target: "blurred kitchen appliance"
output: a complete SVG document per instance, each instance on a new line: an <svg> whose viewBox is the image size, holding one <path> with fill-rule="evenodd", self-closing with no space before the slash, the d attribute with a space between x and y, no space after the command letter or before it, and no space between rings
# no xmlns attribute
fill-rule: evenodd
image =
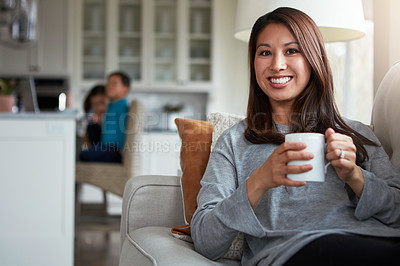
<svg viewBox="0 0 400 266"><path fill-rule="evenodd" d="M0 43L15 49L23 49L36 44L38 32L38 5L37 0L0 0Z"/></svg>
<svg viewBox="0 0 400 266"><path fill-rule="evenodd" d="M0 26L8 26L10 25L13 14L13 12L16 7L16 0L0 0Z"/></svg>
<svg viewBox="0 0 400 266"><path fill-rule="evenodd" d="M37 30L37 4L36 0L18 0L16 3L16 9L15 14L11 21L10 30L10 39L19 43L27 43L36 40Z"/></svg>
<svg viewBox="0 0 400 266"><path fill-rule="evenodd" d="M33 77L28 77L26 78L22 78L17 80L16 85L16 91L18 95L18 103L19 111L32 112L38 113L39 112L39 108L38 104L36 91Z"/></svg>
<svg viewBox="0 0 400 266"><path fill-rule="evenodd" d="M69 84L69 78L65 76L1 76L0 78L5 78L15 80L15 93L18 99L18 104L19 112L55 112L64 111L67 107L67 99L70 91Z"/></svg>
<svg viewBox="0 0 400 266"><path fill-rule="evenodd" d="M64 111L67 106L67 98L69 91L69 79L65 77L35 77L34 82L36 90L38 104L40 111Z"/></svg>

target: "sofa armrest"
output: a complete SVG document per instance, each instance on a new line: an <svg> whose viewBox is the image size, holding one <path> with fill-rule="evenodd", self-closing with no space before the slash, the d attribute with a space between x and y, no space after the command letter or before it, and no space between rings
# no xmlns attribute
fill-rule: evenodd
<svg viewBox="0 0 400 266"><path fill-rule="evenodd" d="M121 245L121 251L120 255L119 266L130 266L134 265L147 266L188 266L237 266L241 265L241 260L221 259L214 261L210 260L196 252L192 243L180 240L171 235L170 228L164 227L144 227L136 230L126 237L124 241Z"/></svg>
<svg viewBox="0 0 400 266"><path fill-rule="evenodd" d="M180 182L180 177L176 176L159 176L145 175L132 177L126 184L123 196L123 201L121 221L121 246L126 235L136 229L149 226L159 226L172 227L176 225L184 224L184 217L183 206Z"/></svg>

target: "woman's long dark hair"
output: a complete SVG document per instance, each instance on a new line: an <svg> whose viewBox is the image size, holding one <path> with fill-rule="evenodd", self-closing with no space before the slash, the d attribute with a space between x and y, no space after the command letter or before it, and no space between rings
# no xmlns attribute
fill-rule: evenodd
<svg viewBox="0 0 400 266"><path fill-rule="evenodd" d="M364 145L377 145L377 144L358 133L348 126L340 116L334 101L333 79L326 52L322 35L315 23L309 16L302 12L293 8L281 7L259 18L253 26L249 42L250 87L247 114L247 128L245 132L246 139L252 143L256 144L271 143L280 144L284 142L284 135L278 132L276 129L273 117L274 116L268 97L263 91L257 83L254 64L257 41L260 34L266 26L272 23L277 23L285 25L292 33L296 39L303 54L311 67L311 75L310 80L306 88L296 98L292 108L292 114L289 118L290 128L290 132L316 132L324 134L327 128L333 128L335 131L352 137L354 143L357 149L357 165L369 158Z"/></svg>

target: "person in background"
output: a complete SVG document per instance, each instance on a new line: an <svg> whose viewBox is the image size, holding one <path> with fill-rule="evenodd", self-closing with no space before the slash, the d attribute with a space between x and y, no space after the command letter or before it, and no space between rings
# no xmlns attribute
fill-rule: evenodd
<svg viewBox="0 0 400 266"><path fill-rule="evenodd" d="M86 127L86 131L84 139L84 144L88 147L94 146L99 144L101 140L101 135L102 121L104 117L107 110L108 100L105 94L105 85L96 85L91 89L89 93L86 97L84 103L84 111L88 121L88 123Z"/></svg>
<svg viewBox="0 0 400 266"><path fill-rule="evenodd" d="M92 146L87 150L80 151L80 161L110 162L122 163L121 150L123 149L125 142L125 133L128 108L128 101L126 97L130 90L130 78L125 73L117 71L110 74L107 79L107 84L105 90L105 94L108 98L109 102L103 121L101 129L101 140L99 144Z"/></svg>

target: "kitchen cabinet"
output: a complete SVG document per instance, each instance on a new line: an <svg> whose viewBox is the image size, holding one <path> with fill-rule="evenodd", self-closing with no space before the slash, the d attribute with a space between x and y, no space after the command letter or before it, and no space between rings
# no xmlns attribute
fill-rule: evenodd
<svg viewBox="0 0 400 266"><path fill-rule="evenodd" d="M212 47L213 33L212 16L214 1L210 0L77 0L77 33L78 39L76 43L75 83L87 90L95 84L104 81L104 77L112 71L119 70L125 71L133 80L135 90L144 92L153 91L207 92L211 90L213 84L212 69Z"/></svg>
<svg viewBox="0 0 400 266"><path fill-rule="evenodd" d="M38 30L38 37L36 42L28 46L22 46L2 43L0 46L0 71L2 75L22 75L37 74L66 76L71 73L72 62L71 57L72 50L70 45L71 39L69 33L71 28L69 24L71 21L71 11L73 7L70 1L60 0L38 0L38 20L37 24ZM6 39L8 32L7 28L2 30L2 39Z"/></svg>
<svg viewBox="0 0 400 266"><path fill-rule="evenodd" d="M149 43L153 44L152 51L152 80L155 84L168 83L172 86L178 85L192 87L195 85L205 85L211 82L211 50L212 30L211 26L212 1L200 0L181 1L177 0L158 0L154 2L152 41Z"/></svg>
<svg viewBox="0 0 400 266"><path fill-rule="evenodd" d="M83 80L96 79L103 79L106 72L106 31L106 20L110 17L106 13L107 5L106 7L107 2L104 0L99 1L85 1L82 6L83 20L80 28L82 29L79 40L81 41L81 59L82 63L80 65L82 70L81 75Z"/></svg>
<svg viewBox="0 0 400 266"><path fill-rule="evenodd" d="M50 265L58 265L73 266L74 238L74 203L75 181L75 116L71 114L10 114L2 113L0 117L0 202L0 212L2 217L0 221L0 265Z"/></svg>
<svg viewBox="0 0 400 266"><path fill-rule="evenodd" d="M178 175L180 168L180 154L181 142L178 133L173 131L167 132L146 132L143 136L142 144L140 148L142 152L142 175Z"/></svg>

